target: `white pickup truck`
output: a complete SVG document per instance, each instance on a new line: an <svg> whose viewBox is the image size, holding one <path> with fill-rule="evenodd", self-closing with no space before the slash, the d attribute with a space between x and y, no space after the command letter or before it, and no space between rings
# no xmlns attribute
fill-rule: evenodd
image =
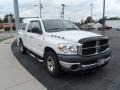
<svg viewBox="0 0 120 90"><path fill-rule="evenodd" d="M79 29L76 25L71 22L66 20L53 19L49 19L31 18L27 18L29 19L24 19L22 23L21 24L20 29L18 32L17 42L20 49L23 54L25 54L27 50L30 51L41 58L43 61L46 68L50 75L54 76L58 76L60 74L61 70L74 71L76 71L90 69L103 66L107 64L111 58L111 50L109 46L109 38L95 33L83 31Z"/></svg>

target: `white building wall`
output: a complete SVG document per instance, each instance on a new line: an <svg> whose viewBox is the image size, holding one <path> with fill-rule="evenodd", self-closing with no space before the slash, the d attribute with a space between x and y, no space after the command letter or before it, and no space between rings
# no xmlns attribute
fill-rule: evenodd
<svg viewBox="0 0 120 90"><path fill-rule="evenodd" d="M113 28L120 28L120 20L106 20L105 24L108 26L112 27Z"/></svg>

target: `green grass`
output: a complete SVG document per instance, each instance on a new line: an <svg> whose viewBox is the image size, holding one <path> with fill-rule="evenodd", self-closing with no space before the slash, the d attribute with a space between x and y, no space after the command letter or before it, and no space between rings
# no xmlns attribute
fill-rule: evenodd
<svg viewBox="0 0 120 90"><path fill-rule="evenodd" d="M0 41L1 43L3 41L11 38L15 36L10 36L12 37L1 38Z"/></svg>

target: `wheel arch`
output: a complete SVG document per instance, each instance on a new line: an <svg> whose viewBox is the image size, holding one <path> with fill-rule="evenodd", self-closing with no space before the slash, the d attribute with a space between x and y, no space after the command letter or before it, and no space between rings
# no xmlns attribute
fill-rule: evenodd
<svg viewBox="0 0 120 90"><path fill-rule="evenodd" d="M48 51L52 51L57 57L57 54L53 48L49 47L45 47L44 52L43 58L44 56L45 58L45 56Z"/></svg>
<svg viewBox="0 0 120 90"><path fill-rule="evenodd" d="M60 76L61 72L61 68L58 58L57 54L53 48L47 47L43 50L45 50L44 57L44 64L47 69L47 70L49 73L51 75L55 77L56 77ZM55 71L51 72L48 68L47 61L48 61L45 55L46 55L47 51L48 52L51 51L55 54L56 58L55 60L54 58L54 62L56 69L55 67ZM46 58L46 59L45 60L45 58Z"/></svg>

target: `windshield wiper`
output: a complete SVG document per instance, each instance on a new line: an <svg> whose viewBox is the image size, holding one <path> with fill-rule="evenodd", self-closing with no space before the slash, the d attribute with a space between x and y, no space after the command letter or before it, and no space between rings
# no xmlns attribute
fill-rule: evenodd
<svg viewBox="0 0 120 90"><path fill-rule="evenodd" d="M78 30L78 28L65 28L68 30Z"/></svg>
<svg viewBox="0 0 120 90"><path fill-rule="evenodd" d="M54 30L63 29L65 28L52 28L48 30Z"/></svg>

